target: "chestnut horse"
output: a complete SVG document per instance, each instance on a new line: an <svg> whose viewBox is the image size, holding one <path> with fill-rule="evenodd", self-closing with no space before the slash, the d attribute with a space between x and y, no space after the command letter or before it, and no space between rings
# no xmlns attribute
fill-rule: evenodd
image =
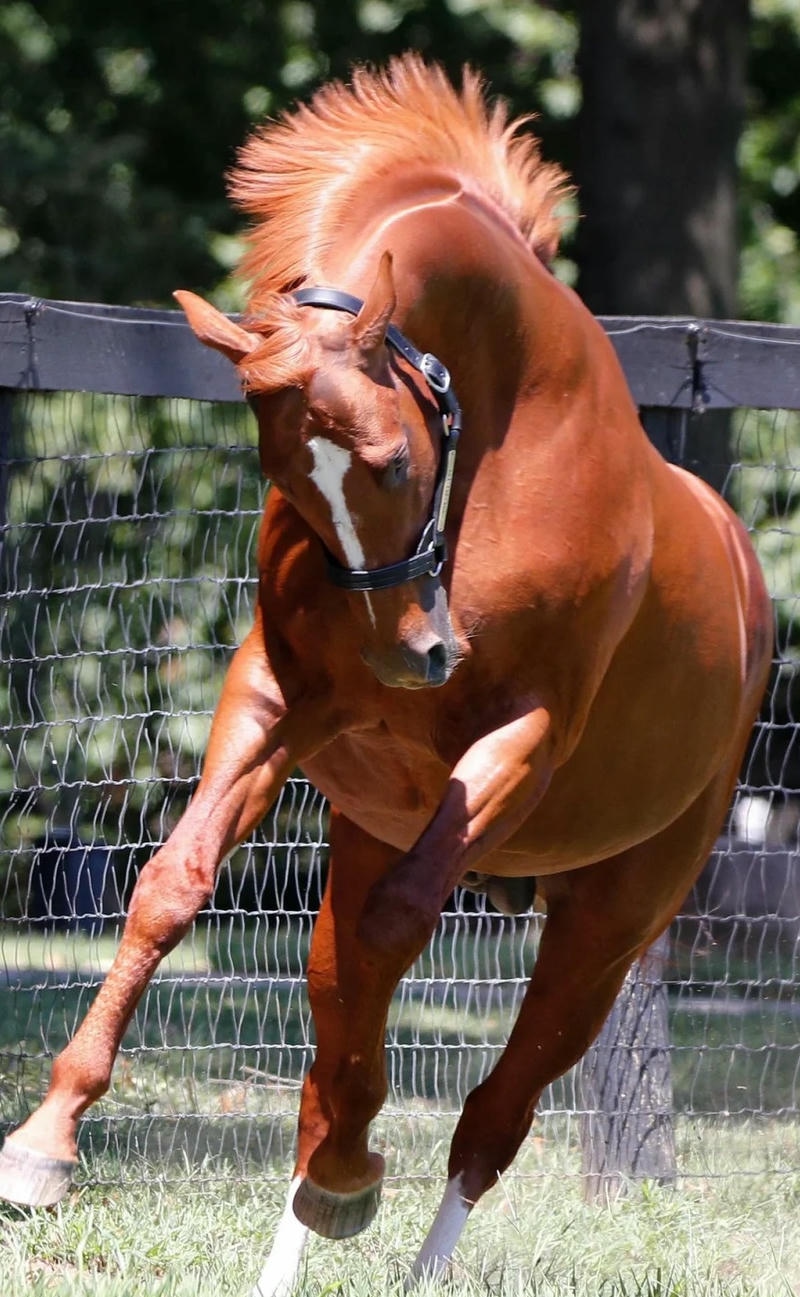
<svg viewBox="0 0 800 1297"><path fill-rule="evenodd" d="M709 487L662 460L645 437L610 342L578 298L550 273L566 179L502 106L487 106L478 76L467 70L459 93L438 69L408 55L381 72L361 71L250 138L232 175L232 199L255 219L245 270L252 284L245 322L236 324L190 292L177 294L196 336L235 364L258 421L262 469L271 483L260 534L255 624L231 662L214 719L201 782L177 828L140 874L117 958L83 1025L56 1061L44 1103L6 1143L0 1162L0 1190L28 1204L55 1202L70 1184L80 1114L107 1089L119 1041L151 974L211 896L220 860L256 827L297 765L332 803L330 871L309 957L308 982L318 1047L301 1096L296 1167L277 1237L256 1291L265 1297L290 1291L309 1229L335 1239L362 1231L377 1210L384 1161L368 1144L369 1126L387 1093L383 1046L389 1003L399 980L433 934L445 897L465 878L511 908L537 890L547 913L538 959L518 1018L498 1065L469 1096L453 1137L444 1199L409 1279L444 1270L472 1207L516 1156L543 1088L577 1061L602 1025L632 961L663 931L687 894L719 831L764 687L771 653L771 607L744 528Z"/></svg>

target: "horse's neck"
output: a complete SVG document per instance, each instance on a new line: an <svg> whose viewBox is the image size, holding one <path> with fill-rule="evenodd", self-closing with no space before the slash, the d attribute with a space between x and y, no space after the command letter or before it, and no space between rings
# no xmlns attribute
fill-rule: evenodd
<svg viewBox="0 0 800 1297"><path fill-rule="evenodd" d="M449 367L464 416L465 434L459 454L460 476L465 468L476 467L488 445L497 447L505 438L510 419L519 414L524 394L534 391L542 405L563 408L563 391L574 390L576 365L584 349L585 311L537 258L511 220L486 197L430 174L418 176L412 186L405 177L389 193L360 204L360 229L347 228L325 268L325 281L364 297L373 281L381 254L388 249L393 253L398 300L394 321L420 350L432 352Z"/></svg>
<svg viewBox="0 0 800 1297"><path fill-rule="evenodd" d="M384 246L397 238L397 227L420 210L435 218L435 208L454 202L462 191L460 181L451 174L409 167L379 178L373 184L353 190L337 215L335 240L325 240L323 252L325 273L343 275L354 270L358 276L358 266L366 256L379 257Z"/></svg>
<svg viewBox="0 0 800 1297"><path fill-rule="evenodd" d="M459 189L433 195L429 181L427 190L420 187L403 205L377 217L370 228L361 253L362 272L371 275L383 250L393 251L398 295L397 323L419 347L440 356L458 380L461 404L477 401L484 419L488 410L501 410L517 392L535 385L540 393L550 383L559 388L583 351L587 312L537 257L509 216L482 193Z"/></svg>
<svg viewBox="0 0 800 1297"><path fill-rule="evenodd" d="M353 195L345 220L339 226L335 242L327 250L321 270L327 281L358 293L358 284L365 291L374 276L381 254L388 249L394 254L395 271L400 292L399 311L433 321L439 296L463 294L466 287L474 298L483 285L487 299L496 298L498 285L506 280L510 291L520 276L522 261L531 266L536 258L510 216L480 187L449 172L429 168L403 171Z"/></svg>
<svg viewBox="0 0 800 1297"><path fill-rule="evenodd" d="M485 196L464 188L454 177L423 173L412 181L405 176L380 194L359 203L325 262L325 280L363 297L374 278L381 254L388 249L393 255L398 302L394 320L421 349L452 353L455 344L463 351L469 338L474 349L483 334L483 352L497 348L507 366L514 359L507 354L519 332L520 314L528 310L524 295L530 296L532 278L550 279L510 218ZM535 326L536 311L523 329L527 335Z"/></svg>

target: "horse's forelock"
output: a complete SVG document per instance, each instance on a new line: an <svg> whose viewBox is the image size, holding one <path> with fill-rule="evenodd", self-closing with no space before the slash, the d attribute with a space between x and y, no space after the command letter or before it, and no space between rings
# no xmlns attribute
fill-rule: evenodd
<svg viewBox="0 0 800 1297"><path fill-rule="evenodd" d="M247 320L248 329L260 335L262 341L242 362L241 371L246 391L251 394L266 394L290 387L306 387L313 372L312 352L308 337L302 329L300 311L292 299L278 294L270 294L266 301L260 304L257 318Z"/></svg>

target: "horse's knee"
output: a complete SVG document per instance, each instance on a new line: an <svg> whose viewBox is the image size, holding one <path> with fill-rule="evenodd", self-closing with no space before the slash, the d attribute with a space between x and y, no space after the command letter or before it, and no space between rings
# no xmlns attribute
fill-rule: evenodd
<svg viewBox="0 0 800 1297"><path fill-rule="evenodd" d="M424 885L401 866L378 882L370 891L358 927L358 940L373 954L386 960L393 968L400 963L405 968L415 959L430 939L440 916L439 898L430 894L436 890Z"/></svg>
<svg viewBox="0 0 800 1297"><path fill-rule="evenodd" d="M148 944L152 943L161 955L166 954L186 932L200 910L212 897L216 872L196 863L189 856L172 854L167 847L159 851L143 867L131 897L126 925L130 938L139 938Z"/></svg>

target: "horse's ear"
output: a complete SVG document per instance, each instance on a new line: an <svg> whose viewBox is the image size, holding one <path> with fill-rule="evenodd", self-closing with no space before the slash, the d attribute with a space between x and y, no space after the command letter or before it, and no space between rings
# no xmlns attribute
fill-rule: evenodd
<svg viewBox="0 0 800 1297"><path fill-rule="evenodd" d="M387 250L382 255L376 277L360 311L352 325L352 336L362 349L368 352L376 349L384 342L387 328L396 306L396 293L393 276L393 265L392 254Z"/></svg>
<svg viewBox="0 0 800 1297"><path fill-rule="evenodd" d="M236 364L264 341L259 335L245 330L203 299L190 291L178 290L173 295L182 308L193 331L202 343L221 352Z"/></svg>

